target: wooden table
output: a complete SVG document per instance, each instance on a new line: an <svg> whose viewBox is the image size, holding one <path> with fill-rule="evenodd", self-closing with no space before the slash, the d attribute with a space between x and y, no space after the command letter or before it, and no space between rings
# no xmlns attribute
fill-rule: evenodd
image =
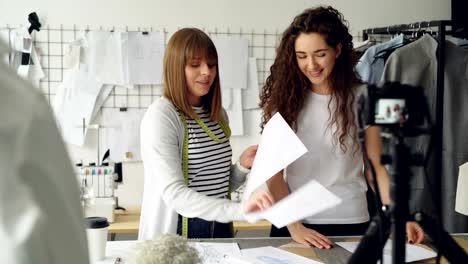
<svg viewBox="0 0 468 264"><path fill-rule="evenodd" d="M132 207L125 211L121 210L115 210L114 222L108 227L108 231L111 237L112 242L115 238L115 234L121 234L138 233L139 228L140 212L140 207ZM263 220L253 224L243 221L233 221L234 229L234 234L241 230L270 230L271 225L268 221Z"/></svg>

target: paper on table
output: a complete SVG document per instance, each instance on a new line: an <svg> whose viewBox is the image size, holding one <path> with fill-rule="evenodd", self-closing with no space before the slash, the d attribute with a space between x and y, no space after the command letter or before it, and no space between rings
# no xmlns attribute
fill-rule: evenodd
<svg viewBox="0 0 468 264"><path fill-rule="evenodd" d="M405 262L412 262L420 260L432 258L436 257L436 253L432 251L417 245L406 244L406 253ZM383 259L384 263L392 263L392 240L388 239L386 243L384 248L383 255ZM336 242L336 244L342 247L352 253L355 251L359 244L359 242Z"/></svg>
<svg viewBox="0 0 468 264"><path fill-rule="evenodd" d="M343 201L313 179L311 181L269 208L259 212L248 214L246 215L246 219L250 222L254 222L262 219L266 219L278 228L281 228L293 222L313 215L335 206Z"/></svg>
<svg viewBox="0 0 468 264"><path fill-rule="evenodd" d="M218 54L218 61L220 80L222 89L228 88L237 89L247 89L247 77L248 55L248 39L239 37L227 36L215 37L212 37Z"/></svg>
<svg viewBox="0 0 468 264"><path fill-rule="evenodd" d="M246 185L244 193L244 199L248 198L253 191L260 186L270 178L307 152L306 148L294 132L289 126L279 113L276 113L268 122L265 126L263 132L257 152Z"/></svg>
<svg viewBox="0 0 468 264"><path fill-rule="evenodd" d="M128 63L127 67L128 73L128 83L133 84L161 84L163 71L164 37L162 32L147 32L145 35L140 32L128 32Z"/></svg>
<svg viewBox="0 0 468 264"><path fill-rule="evenodd" d="M260 99L258 79L257 68L256 58L251 57L253 58L249 58L248 65L248 75L247 89L243 89L242 91L242 95L243 109L255 109L259 108Z"/></svg>
<svg viewBox="0 0 468 264"><path fill-rule="evenodd" d="M244 134L243 118L242 101L241 89L231 89L232 95L232 101L230 109L226 109L229 119L229 124L231 131L231 135L234 136L240 136Z"/></svg>
<svg viewBox="0 0 468 264"><path fill-rule="evenodd" d="M271 247L260 247L258 248L245 249L241 250L242 258L256 264L270 263L293 264L299 264L322 263L320 262L297 255L277 248Z"/></svg>
<svg viewBox="0 0 468 264"><path fill-rule="evenodd" d="M231 263L235 263L234 260L241 257L241 252L237 243L221 243L199 242L189 242L190 245L196 249L201 259L203 264ZM232 257L231 261L228 261L228 257Z"/></svg>

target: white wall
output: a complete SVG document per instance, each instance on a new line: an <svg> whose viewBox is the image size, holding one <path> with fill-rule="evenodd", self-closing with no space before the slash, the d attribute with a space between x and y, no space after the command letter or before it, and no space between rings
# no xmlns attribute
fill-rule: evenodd
<svg viewBox="0 0 468 264"><path fill-rule="evenodd" d="M43 25L57 26L61 24L65 26L77 25L84 26L88 25L93 28L97 26L123 28L127 26L134 28L138 27L155 28L164 27L170 31L185 26L192 26L209 29L254 30L281 31L285 29L294 16L306 8L321 4L332 5L343 13L350 24L350 28L354 35L358 35L360 31L365 28L432 20L450 19L450 0L346 0L324 1L302 0L200 0L193 1L169 0L85 0L78 1L64 0L40 0L18 1L0 0L0 27L7 25L15 26L26 23L28 14L33 11L37 12ZM124 206L140 205L141 199L141 194L143 182L142 167L140 163L129 163L124 165L124 184L120 186L118 192L120 204ZM247 146L258 142L258 129L260 118L260 111L246 111L244 124L247 136L234 138L231 141L235 158ZM86 162L95 161L95 133L90 132L85 148L70 147L70 153L74 162L82 159Z"/></svg>

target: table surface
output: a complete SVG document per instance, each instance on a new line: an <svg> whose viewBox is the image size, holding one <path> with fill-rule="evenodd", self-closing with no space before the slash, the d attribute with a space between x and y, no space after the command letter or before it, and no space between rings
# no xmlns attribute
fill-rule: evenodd
<svg viewBox="0 0 468 264"><path fill-rule="evenodd" d="M118 234L119 233L138 233L140 216L140 208L134 207L126 210L127 211L119 210L115 210L114 222L110 224L108 229L110 233ZM241 230L270 230L271 224L267 221L263 220L253 224L243 221L234 221L233 224L234 228L234 232Z"/></svg>
<svg viewBox="0 0 468 264"><path fill-rule="evenodd" d="M258 237L256 238L245 238L223 239L211 239L191 240L189 241L205 242L237 243L240 249L252 248L268 246L277 247L295 254L308 258L326 263L331 263L342 264L346 263L351 255L351 253L336 244L332 249L327 249L307 248L292 241L291 238L280 238ZM113 264L117 256L128 256L132 253L137 241L114 241L107 243L106 259L102 261L96 262L99 264ZM468 253L468 234L458 234L453 236L457 243L463 247ZM333 242L348 241L355 241L359 240L359 237L329 237ZM412 263L435 263L435 259L426 260ZM443 257L441 263L448 263Z"/></svg>

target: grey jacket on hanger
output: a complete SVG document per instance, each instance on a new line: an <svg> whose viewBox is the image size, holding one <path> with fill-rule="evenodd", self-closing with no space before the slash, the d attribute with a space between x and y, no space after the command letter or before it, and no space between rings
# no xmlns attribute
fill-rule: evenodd
<svg viewBox="0 0 468 264"><path fill-rule="evenodd" d="M442 197L442 212L445 228L450 232L468 232L468 217L454 212L456 187L458 174L458 167L468 161L468 140L465 135L468 130L468 103L468 51L446 41L444 76L443 148L442 159L442 186L433 186L440 189ZM381 83L388 81L396 81L415 86L422 86L428 103L432 124L435 124L436 95L437 91L437 61L436 52L438 44L436 40L429 35L424 35L420 39L397 50L390 56L386 64L382 78ZM430 213L434 210L429 187L424 179L424 168L416 167L412 169L410 209L411 211L422 210ZM407 144L413 152L428 153L430 145L431 136L420 136L416 138L407 139ZM434 160L434 152L430 151L426 168L427 175L431 181L435 178L434 164L439 161Z"/></svg>

